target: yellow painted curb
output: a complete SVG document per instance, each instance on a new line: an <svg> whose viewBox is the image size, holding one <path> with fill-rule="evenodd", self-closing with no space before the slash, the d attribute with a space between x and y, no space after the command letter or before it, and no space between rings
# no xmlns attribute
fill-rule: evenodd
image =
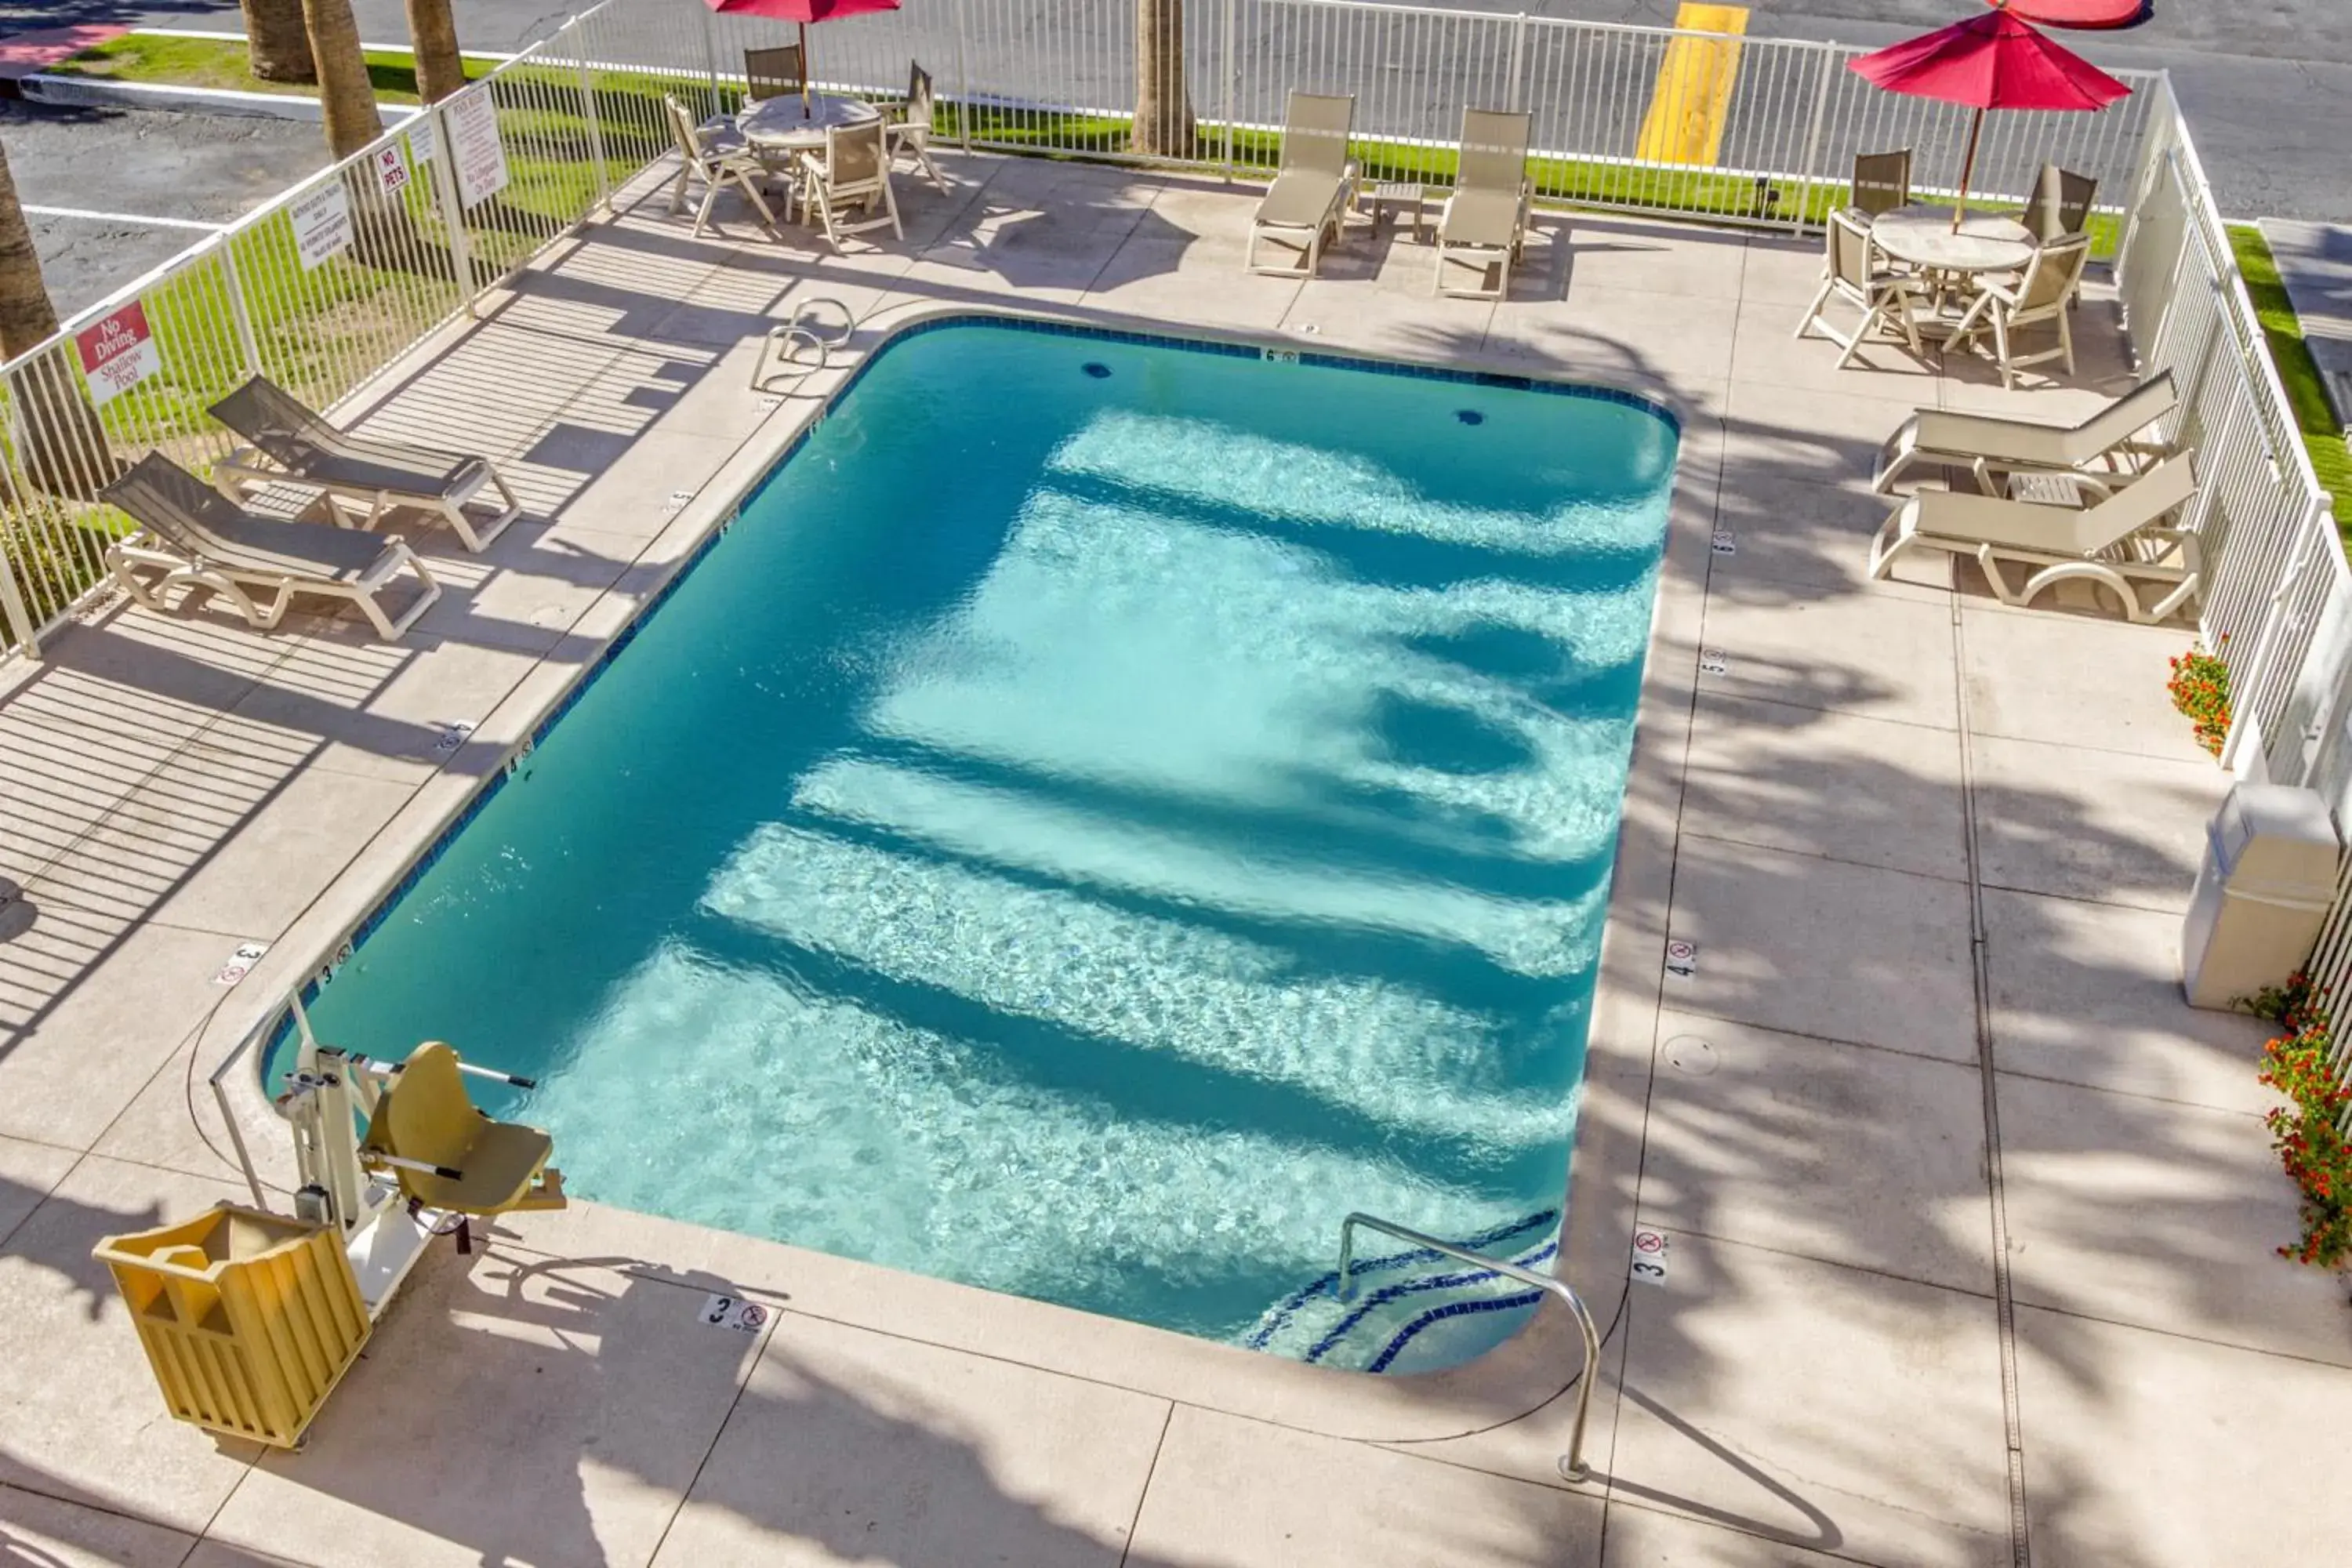
<svg viewBox="0 0 2352 1568"><path fill-rule="evenodd" d="M1716 163L1742 47L1735 38L1745 34L1749 11L1744 6L1688 3L1680 5L1674 26L1679 30L1725 35L1725 41L1678 36L1668 41L1634 155L1647 162L1705 165Z"/></svg>

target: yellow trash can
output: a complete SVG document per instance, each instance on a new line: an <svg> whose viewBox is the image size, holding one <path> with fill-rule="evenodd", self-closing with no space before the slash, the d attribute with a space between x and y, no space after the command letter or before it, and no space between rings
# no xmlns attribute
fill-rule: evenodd
<svg viewBox="0 0 2352 1568"><path fill-rule="evenodd" d="M368 1337L371 1326L352 1268L333 1227L226 1204L178 1225L100 1240L92 1256L109 1265L129 1309L172 1415L221 1433L291 1448Z"/></svg>

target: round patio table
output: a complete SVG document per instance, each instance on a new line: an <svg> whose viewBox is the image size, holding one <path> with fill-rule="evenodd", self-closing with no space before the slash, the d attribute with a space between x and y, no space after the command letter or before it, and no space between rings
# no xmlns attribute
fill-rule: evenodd
<svg viewBox="0 0 2352 1568"><path fill-rule="evenodd" d="M1964 218L1956 233L1951 226L1952 209L1939 206L1910 205L1879 214L1869 227L1872 240L1891 258L1937 273L1965 274L2020 269L2029 263L2036 248L2029 230L2016 219L1990 216Z"/></svg>
<svg viewBox="0 0 2352 1568"><path fill-rule="evenodd" d="M878 109L858 99L812 93L805 105L798 92L761 100L738 115L736 124L749 144L759 152L822 151L828 129L855 127L882 119Z"/></svg>

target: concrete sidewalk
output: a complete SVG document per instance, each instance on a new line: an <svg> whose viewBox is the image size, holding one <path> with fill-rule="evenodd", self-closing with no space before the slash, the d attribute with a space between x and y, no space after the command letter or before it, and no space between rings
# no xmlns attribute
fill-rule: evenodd
<svg viewBox="0 0 2352 1568"><path fill-rule="evenodd" d="M2180 1005L2170 964L2202 823L2226 784L2163 697L2164 661L2189 631L2125 626L2080 605L2013 611L1931 563L1865 584L1869 454L1915 404L2066 417L2129 378L2110 303L2085 303L2077 384L2007 393L1983 362L1918 363L1888 348L1840 373L1831 345L1790 336L1820 269L1817 247L1667 226L1546 215L1522 283L1501 306L1429 297L1432 252L1383 232L1302 284L1240 270L1251 191L1087 164L949 157L950 193L907 184L908 240L834 258L805 238L693 240L652 201L561 245L478 324L448 333L381 384L366 428L488 449L511 468L532 513L481 558L410 528L451 591L402 646L316 619L261 637L211 611L102 614L0 692L0 872L24 888L0 938L0 1541L68 1563L837 1563L1227 1565L1769 1563L2212 1565L2328 1562L2352 1524L2331 1441L2352 1401L2352 1325L2335 1283L2276 1258L2295 1213L2258 1120L2257 1026ZM168 1421L91 1242L241 1194L204 1079L275 995L313 967L709 530L813 405L745 389L760 332L818 293L864 314L860 353L924 311L992 306L1620 383L1672 399L1685 430L1583 1102L1564 1268L1607 1328L1590 1487L1560 1481L1573 1338L1550 1316L1492 1357L1430 1377L1368 1379L592 1204L507 1225L484 1253L429 1258L299 1455L266 1455ZM703 1293L723 1288L776 1309L755 1336L701 1324ZM1669 1236L1664 1283L1627 1282L1633 1225ZM248 1134L284 1173L283 1140L248 1094ZM271 947L233 990L213 977L244 942ZM1664 972L1669 936L1697 944L1691 974Z"/></svg>

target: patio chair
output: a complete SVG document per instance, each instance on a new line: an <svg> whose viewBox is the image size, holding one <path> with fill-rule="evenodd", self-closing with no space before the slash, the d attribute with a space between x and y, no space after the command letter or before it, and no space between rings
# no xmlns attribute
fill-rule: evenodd
<svg viewBox="0 0 2352 1568"><path fill-rule="evenodd" d="M1865 227L1869 217L1909 205L1912 151L1907 148L1885 153L1857 154L1853 159L1851 186L1852 199L1846 210L1861 216Z"/></svg>
<svg viewBox="0 0 2352 1568"><path fill-rule="evenodd" d="M1921 281L1913 275L1892 270L1871 242L1864 222L1842 210L1830 213L1825 228L1825 262L1822 280L1794 335L1801 339L1817 324L1824 336L1843 349L1837 367L1846 367L1874 333L1889 331L1900 336L1914 353L1922 352L1914 310L1927 301ZM1822 314L1834 299L1861 311L1861 321L1849 336L1841 336Z"/></svg>
<svg viewBox="0 0 2352 1568"><path fill-rule="evenodd" d="M706 188L691 232L698 237L710 226L710 215L722 191L730 185L740 190L750 201L771 236L779 235L775 217L758 184L768 169L738 138L730 144L711 127L698 126L688 109L673 96L665 95L665 101L684 165L673 193L672 212L677 212L689 178L700 177Z"/></svg>
<svg viewBox="0 0 2352 1568"><path fill-rule="evenodd" d="M1358 168L1347 156L1354 107L1353 95L1319 95L1293 90L1288 95L1277 175L1252 216L1244 264L1253 272L1313 276L1316 272L1326 243L1339 244L1344 237L1344 215L1352 200ZM1272 266L1259 260L1260 245L1266 241L1296 252L1297 262Z"/></svg>
<svg viewBox="0 0 2352 1568"><path fill-rule="evenodd" d="M2161 461L2142 479L2080 508L1926 488L1903 501L1874 539L1869 564L1872 578L1885 578L1895 559L1909 548L1925 547L1975 558L2002 602L2021 606L2058 582L2082 578L2108 586L2122 599L2132 621L2160 622L2199 594L2200 563L2198 539L2189 531L2162 526L2162 520L2196 495L2197 480L2193 454L2185 452ZM2011 563L2033 567L2021 586L2011 587L2003 569ZM2164 591L2153 605L2142 598L2142 584Z"/></svg>
<svg viewBox="0 0 2352 1568"><path fill-rule="evenodd" d="M2077 234L2042 245L2023 271L2012 279L1988 279L1980 284L1976 297L1953 329L1947 346L1966 346L1990 331L2004 388L2014 388L2017 369L2059 358L2070 376L2075 369L2070 321L2070 307L2088 262L2090 245L2087 236ZM2018 329L2041 324L2053 325L2058 338L2054 347L2027 354L2016 353L2012 340Z"/></svg>
<svg viewBox="0 0 2352 1568"><path fill-rule="evenodd" d="M876 121L852 127L828 127L824 154L801 153L802 200L810 214L820 219L827 240L838 252L844 236L888 225L899 238L904 235L890 181L890 156L882 122ZM858 222L845 221L853 211L870 215L877 205L882 214Z"/></svg>
<svg viewBox="0 0 2352 1568"><path fill-rule="evenodd" d="M175 584L206 587L231 602L257 631L276 628L297 593L337 596L355 603L386 641L399 639L437 598L442 589L403 540L254 516L160 453L152 452L103 489L100 495L133 518L142 531L108 546L104 559L115 581L140 604L157 611L167 610L166 596ZM396 619L388 615L379 597L404 570L414 575L422 592Z"/></svg>
<svg viewBox="0 0 2352 1568"><path fill-rule="evenodd" d="M231 500L242 500L254 490L288 479L323 491L339 523L364 531L374 527L395 506L415 506L443 518L469 552L481 552L522 510L507 482L487 458L346 434L266 378L257 375L209 408L213 417L249 443L214 466L213 481ZM468 511L487 492L496 500Z"/></svg>
<svg viewBox="0 0 2352 1568"><path fill-rule="evenodd" d="M748 49L744 51L747 104L803 92L808 86L803 51L796 44Z"/></svg>
<svg viewBox="0 0 2352 1568"><path fill-rule="evenodd" d="M568 1206L561 1172L549 1167L553 1140L539 1128L491 1119L473 1103L463 1084L459 1057L449 1045L438 1041L421 1044L412 1052L380 1096L361 1144L361 1160L394 1176L404 1194L424 1207L463 1215L487 1215L520 1210L560 1209Z"/></svg>
<svg viewBox="0 0 2352 1568"><path fill-rule="evenodd" d="M1530 113L1465 110L1461 135L1457 182L1442 212L1437 233L1438 264L1433 293L1497 300L1507 297L1512 263L1523 256L1533 190L1526 171L1531 132ZM1469 288L1448 287L1448 262L1473 267L1479 285ZM1489 265L1497 268L1497 280L1492 290L1482 286Z"/></svg>
<svg viewBox="0 0 2352 1568"><path fill-rule="evenodd" d="M2043 165L2020 219L2037 242L2048 243L2084 233L2097 189L2097 180L2050 164Z"/></svg>
<svg viewBox="0 0 2352 1568"><path fill-rule="evenodd" d="M929 155L929 145L936 117L936 101L931 76L918 63L910 62L908 92L898 119L887 123L886 134L892 161L908 156L940 192L945 192L950 186Z"/></svg>
<svg viewBox="0 0 2352 1568"><path fill-rule="evenodd" d="M2179 405L2172 372L2166 369L2075 426L2060 426L1981 415L1927 409L1916 410L1882 446L1873 482L1875 492L1887 495L1916 468L1939 466L1969 471L1982 494L2005 494L2010 475L2020 472L2066 473L2096 489L2111 489L2129 481L2177 449L2168 442L2142 437Z"/></svg>

